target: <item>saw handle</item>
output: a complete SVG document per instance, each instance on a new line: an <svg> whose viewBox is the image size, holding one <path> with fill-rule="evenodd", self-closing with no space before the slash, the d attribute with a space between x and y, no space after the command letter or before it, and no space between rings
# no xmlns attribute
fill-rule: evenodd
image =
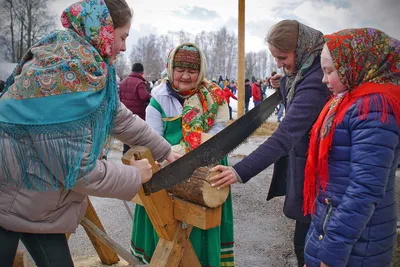
<svg viewBox="0 0 400 267"><path fill-rule="evenodd" d="M122 157L121 159L124 165L131 165L131 161L133 157L135 160L148 159L149 162L152 167L152 172L153 174L159 170L160 168L156 163L150 151L147 147L139 146L132 146ZM150 196L150 190L148 182L143 184L145 194Z"/></svg>

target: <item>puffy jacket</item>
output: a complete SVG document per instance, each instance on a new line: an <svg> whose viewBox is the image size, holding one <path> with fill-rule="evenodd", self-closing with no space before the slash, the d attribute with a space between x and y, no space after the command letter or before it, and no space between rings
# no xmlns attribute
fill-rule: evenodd
<svg viewBox="0 0 400 267"><path fill-rule="evenodd" d="M145 110L151 98L151 96L146 88L146 80L142 77L140 73L133 72L119 84L119 94L121 102L130 110L144 120L145 120Z"/></svg>
<svg viewBox="0 0 400 267"><path fill-rule="evenodd" d="M342 123L336 127L331 150L329 156L329 179L325 194L321 189L316 201L316 211L313 217L311 226L306 239L305 258L307 267L320 267L320 260L329 266L339 267L343 266L360 267L389 266L396 237L396 209L395 174L400 155L400 131L393 114L388 115L390 123L383 123L380 119L382 114L376 106L371 106L369 115L363 120L359 119L357 104L363 99L359 99L347 112Z"/></svg>
<svg viewBox="0 0 400 267"><path fill-rule="evenodd" d="M253 101L260 102L262 99L261 95L261 91L260 87L257 83L253 83L252 86L252 91Z"/></svg>
<svg viewBox="0 0 400 267"><path fill-rule="evenodd" d="M87 207L87 195L131 200L140 188L141 184L140 172L137 168L104 160L97 160L95 168L88 175L87 179L78 179L73 190L65 190L62 185L64 178L61 174L54 174L48 169L44 171L42 177L32 175L32 179L42 179L48 182L54 175L61 184L60 189L55 192L49 183L46 191L30 190L21 185L17 186L12 183L3 184L0 191L0 226L11 231L29 233L74 233L78 225L83 218ZM156 160L162 160L167 157L171 149L169 144L137 116L133 115L125 106L121 104L116 119L116 125L111 134L116 138L129 145L140 145L149 147ZM1 164L12 164L13 158L3 154L0 164L0 182L4 182L1 178L5 176ZM50 158L44 155L37 155L37 161L29 164L34 167L41 163L48 167ZM87 142L85 146L85 151L90 151L91 143ZM40 147L42 143L38 142L31 145ZM71 147L81 147L71 143ZM52 168L53 173L58 168ZM41 147L38 151L45 151ZM9 143L6 138L4 143ZM84 157L83 162L88 161ZM76 139L71 138L71 142ZM91 156L87 153L86 157Z"/></svg>
<svg viewBox="0 0 400 267"><path fill-rule="evenodd" d="M224 97L227 102L228 106L230 103L230 98L232 97L233 99L237 100L237 98L231 91L228 87L225 87L223 91Z"/></svg>

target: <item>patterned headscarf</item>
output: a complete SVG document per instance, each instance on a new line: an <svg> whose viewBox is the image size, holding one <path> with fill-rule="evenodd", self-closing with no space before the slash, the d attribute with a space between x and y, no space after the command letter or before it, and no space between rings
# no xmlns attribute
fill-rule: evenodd
<svg viewBox="0 0 400 267"><path fill-rule="evenodd" d="M180 143L185 147L187 151L191 151L201 144L201 132L208 132L215 122L226 122L228 118L226 110L228 109L222 90L218 85L205 79L206 61L204 54L198 46L192 43L184 43L174 48L169 55L167 65L168 77L169 83L174 91L181 97L185 99L183 104L182 123L182 127L183 139ZM200 58L199 74L198 79L194 88L186 92L182 92L173 85L173 77L174 65L178 66L192 66L195 70L197 66L197 58ZM182 57L183 54L188 55L186 51L191 51L189 57ZM188 59L187 62L183 63L183 58ZM176 54L178 54L178 58L176 60Z"/></svg>
<svg viewBox="0 0 400 267"><path fill-rule="evenodd" d="M319 31L298 22L299 28L296 48L295 53L295 62L294 71L293 75L286 77L287 102L290 102L293 98L295 92L295 88L300 81L304 78L304 75L309 69L312 65L316 57L320 55L324 44L323 38L323 34Z"/></svg>
<svg viewBox="0 0 400 267"><path fill-rule="evenodd" d="M306 175L304 189L304 214L314 212L314 202L320 187L325 191L328 180L328 156L332 144L333 136L336 126L341 123L347 111L359 98L364 97L358 105L359 119L365 119L369 112L372 104L382 111L381 121L388 123L388 112L391 110L400 126L400 42L381 31L369 28L349 29L340 31L331 35L325 35L324 38L341 81L349 90L339 94L327 103L313 127L311 133L310 144L306 167Z"/></svg>
<svg viewBox="0 0 400 267"><path fill-rule="evenodd" d="M109 63L113 45L114 26L108 9L103 0L85 0L74 4L65 10L61 17L62 24L67 30L52 32L31 47L7 81L7 90L0 100L0 154L4 156L7 152L3 140L7 139L13 151L14 162L19 162L18 166L10 166L2 163L3 173L10 174L10 169L17 168L27 177L2 177L19 184L18 179L24 179L25 185L30 188L45 189L47 183L51 184L54 188L58 188L60 182L56 179L45 181L38 179L32 182L26 171L37 156L46 155L53 158L52 162L55 166L46 166L42 163L34 168L36 177L40 177L46 167L51 170L57 166L61 166L65 178L64 185L66 189L74 187L76 178L84 176L92 170L112 127L112 123L118 107L118 99L114 68ZM32 144L27 146L19 141L27 139L36 142L42 141L45 146L41 152ZM85 174L82 174L80 168L85 153L90 153L90 158L86 163ZM90 140L92 144L91 151L84 151L82 146ZM79 143L78 147L70 147L74 143ZM82 142L75 142L79 137ZM71 137L74 142L68 142Z"/></svg>

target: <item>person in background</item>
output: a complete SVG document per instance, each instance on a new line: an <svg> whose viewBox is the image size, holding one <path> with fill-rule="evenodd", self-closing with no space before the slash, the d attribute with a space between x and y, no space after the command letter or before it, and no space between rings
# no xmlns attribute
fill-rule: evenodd
<svg viewBox="0 0 400 267"><path fill-rule="evenodd" d="M134 63L132 66L132 70L131 74L120 83L119 88L119 94L120 100L133 114L137 114L141 119L145 120L145 110L150 100L151 96L148 91L146 87L146 81L144 77L144 66L140 63ZM130 146L124 143L123 148L123 155L130 149Z"/></svg>
<svg viewBox="0 0 400 267"><path fill-rule="evenodd" d="M61 20L64 30L54 30L31 47L8 79L0 103L0 266L12 267L20 239L38 266L55 267L74 267L65 233L74 233L85 215L88 203L88 195L126 200L130 201L140 189L142 184L152 177L151 166L147 159L132 161L130 166L98 159L111 135L127 144L147 146L158 161L166 159L171 162L180 156L171 151L171 146L140 118L132 113L119 101L114 63L118 54L126 50L126 40L130 31L132 12L125 0L88 0L74 3L62 13Z"/></svg>
<svg viewBox="0 0 400 267"><path fill-rule="evenodd" d="M252 87L250 83L250 81L249 79L245 79L245 112L247 113L249 110L249 106L250 100L252 96Z"/></svg>
<svg viewBox="0 0 400 267"><path fill-rule="evenodd" d="M222 91L224 88L224 81L221 75L220 75L218 80L218 84Z"/></svg>
<svg viewBox="0 0 400 267"><path fill-rule="evenodd" d="M252 85L252 95L253 99L254 107L260 104L262 100L261 87L261 82L260 80L256 80Z"/></svg>
<svg viewBox="0 0 400 267"><path fill-rule="evenodd" d="M237 87L234 80L231 80L231 82L229 86L228 87L234 95L236 95Z"/></svg>
<svg viewBox="0 0 400 267"><path fill-rule="evenodd" d="M152 98L146 110L146 122L171 144L174 151L178 151L183 154L196 149L201 143L201 136L215 134L223 130L228 119L228 108L222 91L217 84L209 82L205 77L206 67L205 55L198 46L192 43L184 43L174 48L169 55L167 63L168 76L157 88L153 89ZM234 266L234 238L232 201L231 193L222 207L221 225L208 230L202 230L194 227L189 237L202 266ZM136 206L132 233L131 252L145 263L149 262L153 255L158 239L157 235L153 228L146 212L142 206ZM226 157L219 163L227 165Z"/></svg>
<svg viewBox="0 0 400 267"><path fill-rule="evenodd" d="M397 165L400 155L400 41L392 38L383 32L372 28L342 30L333 34L324 36L325 43L321 56L321 66L324 72L323 81L333 93L334 97L326 104L312 130L306 166L306 174L304 188L304 214L313 214L305 250L305 262L307 267L346 266L390 266L396 237L397 211L395 182Z"/></svg>
<svg viewBox="0 0 400 267"><path fill-rule="evenodd" d="M225 87L223 92L224 96L225 99L228 105L229 111L229 119L232 120L232 107L230 105L230 98L232 98L236 100L237 100L237 98L231 90L227 87Z"/></svg>
<svg viewBox="0 0 400 267"><path fill-rule="evenodd" d="M239 182L245 183L270 165L274 164L274 171L267 200L277 196L286 195L283 211L287 217L295 220L294 249L299 267L304 267L304 249L306 236L311 220L311 216L303 214L302 210L304 174L310 131L313 124L325 104L330 93L326 85L322 83L323 74L320 62L320 56L324 43L323 34L319 31L293 20L284 20L273 26L266 38L269 50L277 62L277 66L284 69L285 76L281 77L277 74L270 79L275 88L280 88L286 105L286 114L276 131L262 144L253 152L231 168L223 166L218 166L212 170L223 172L214 177L213 185L219 187Z"/></svg>

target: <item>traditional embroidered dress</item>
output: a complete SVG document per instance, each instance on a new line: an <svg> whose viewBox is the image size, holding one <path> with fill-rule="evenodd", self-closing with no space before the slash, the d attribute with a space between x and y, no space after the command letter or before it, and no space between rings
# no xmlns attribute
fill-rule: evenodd
<svg viewBox="0 0 400 267"><path fill-rule="evenodd" d="M46 189L46 183L51 184L54 190L61 186L56 174L66 178L62 182L66 190L74 187L76 179L84 177L93 169L112 127L112 122L118 107L118 97L116 87L114 68L109 65L112 50L114 26L109 12L103 0L87 0L71 5L62 15L62 24L67 30L52 32L33 46L23 58L7 81L5 92L0 101L0 154L2 158L0 165L7 177L1 177L1 185L12 182L18 185L22 178L26 187L39 190ZM55 175L53 180L33 179L31 177L42 177L42 171L49 171ZM53 165L47 167L37 159L37 155L49 157ZM70 138L81 139L81 144L71 148ZM84 151L84 145L89 139L92 144L90 151ZM35 141L47 144L40 150L34 146ZM88 162L82 162L85 153L90 153ZM4 158L7 153L7 161L19 162L16 164L6 164ZM15 167L22 176L15 176ZM76 166L85 165L84 171Z"/></svg>
<svg viewBox="0 0 400 267"><path fill-rule="evenodd" d="M215 84L205 80L205 57L201 50L194 44L182 44L174 49L170 54L167 65L169 77L153 90L153 97L146 112L146 121L168 141L178 151L190 151L200 145L200 139L201 133L215 133L222 130L228 118L227 105L224 99L222 90ZM222 215L221 226L210 229L206 231L197 228L193 228L190 238L192 244L202 266L234 266L234 250L232 198L231 193L222 207ZM149 263L153 254L158 241L158 237L143 207L136 205L133 226L131 252L145 263ZM191 68L200 71L196 87L192 90L182 93L172 85L173 67ZM220 163L227 165L227 161L225 157ZM158 117L154 121L153 113Z"/></svg>

